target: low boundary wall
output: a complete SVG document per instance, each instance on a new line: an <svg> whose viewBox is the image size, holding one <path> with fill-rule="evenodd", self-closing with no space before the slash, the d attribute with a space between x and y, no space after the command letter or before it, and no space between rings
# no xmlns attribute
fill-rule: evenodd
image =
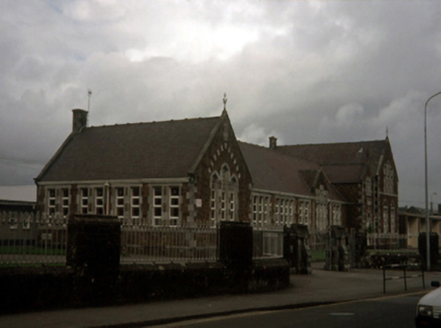
<svg viewBox="0 0 441 328"><path fill-rule="evenodd" d="M289 266L286 260L280 259L272 260L255 260L247 270L235 271L218 262L208 263L171 264L157 265L124 265L119 267L117 280L113 288L109 288L98 283L87 274L83 275L80 271L67 267L21 268L4 268L0 270L0 313L10 313L45 310L59 308L113 305L171 299L178 299L209 296L222 294L263 292L281 289L289 287Z"/></svg>

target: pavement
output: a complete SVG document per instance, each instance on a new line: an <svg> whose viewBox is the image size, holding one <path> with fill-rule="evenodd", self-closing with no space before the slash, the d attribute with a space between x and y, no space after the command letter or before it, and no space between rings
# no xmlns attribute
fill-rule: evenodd
<svg viewBox="0 0 441 328"><path fill-rule="evenodd" d="M340 272L324 271L322 263L314 263L311 275L291 275L291 286L283 290L266 293L234 295L226 295L188 299L164 301L107 307L96 307L76 309L67 309L0 316L0 327L49 327L63 328L68 327L142 327L162 324L179 321L249 312L296 308L322 304L335 303L414 293L423 294L432 290L429 283L434 280L441 281L441 272L425 272L425 289L423 289L422 278L418 277L408 279L406 292L403 279L397 279L386 281L386 294L383 293L383 271L376 269L353 269L348 272ZM389 278L402 275L402 271L387 271L385 275ZM421 272L410 271L406 275L416 275Z"/></svg>

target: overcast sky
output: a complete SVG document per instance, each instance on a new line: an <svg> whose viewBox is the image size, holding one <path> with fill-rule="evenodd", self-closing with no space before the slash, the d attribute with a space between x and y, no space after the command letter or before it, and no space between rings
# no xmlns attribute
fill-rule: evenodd
<svg viewBox="0 0 441 328"><path fill-rule="evenodd" d="M223 93L228 93L227 109L238 139L267 146L269 135L277 136L279 144L342 142L384 139L388 131L400 179L400 204L424 207L424 104L429 97L441 90L441 3L437 1L204 1L79 0L63 1L1 0L0 5L0 186L33 184L34 179L71 131L73 107L87 109L87 90L92 90L89 120L93 126L199 117L217 116L221 114ZM428 103L429 192L435 202L441 202L441 130L441 95Z"/></svg>

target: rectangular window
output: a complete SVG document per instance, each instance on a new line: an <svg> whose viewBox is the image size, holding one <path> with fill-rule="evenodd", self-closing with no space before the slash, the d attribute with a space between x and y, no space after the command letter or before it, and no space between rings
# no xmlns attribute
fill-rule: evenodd
<svg viewBox="0 0 441 328"><path fill-rule="evenodd" d="M264 212L263 214L264 202L264 197L258 197L258 221L260 225L262 224L263 220Z"/></svg>
<svg viewBox="0 0 441 328"><path fill-rule="evenodd" d="M282 198L279 202L280 206L279 223L282 225L286 224L285 223L285 200L283 199Z"/></svg>
<svg viewBox="0 0 441 328"><path fill-rule="evenodd" d="M89 198L89 192L88 188L81 188L80 195L81 198L80 201L81 214L88 214Z"/></svg>
<svg viewBox="0 0 441 328"><path fill-rule="evenodd" d="M277 225L279 222L279 215L280 211L279 206L279 201L277 198L275 201L275 207L274 216L275 224Z"/></svg>
<svg viewBox="0 0 441 328"><path fill-rule="evenodd" d="M171 186L170 189L170 200L169 207L170 209L169 226L178 226L180 215L180 188L177 186Z"/></svg>
<svg viewBox="0 0 441 328"><path fill-rule="evenodd" d="M253 224L256 225L258 221L258 196L254 196L253 199Z"/></svg>
<svg viewBox="0 0 441 328"><path fill-rule="evenodd" d="M156 226L162 226L162 217L163 213L162 198L162 187L158 186L153 188L153 225Z"/></svg>
<svg viewBox="0 0 441 328"><path fill-rule="evenodd" d="M56 190L54 189L48 189L48 214L51 218L54 214L55 216L56 202Z"/></svg>
<svg viewBox="0 0 441 328"><path fill-rule="evenodd" d="M304 205L304 221L306 225L310 225L310 209L309 211L310 204L309 202L305 202Z"/></svg>
<svg viewBox="0 0 441 328"><path fill-rule="evenodd" d="M229 192L229 217L230 221L234 221L235 217L234 212L235 214L235 209L234 194L233 192Z"/></svg>
<svg viewBox="0 0 441 328"><path fill-rule="evenodd" d="M103 215L104 213L104 195L103 188L95 188L95 213L98 215Z"/></svg>
<svg viewBox="0 0 441 328"><path fill-rule="evenodd" d="M389 212L388 206L384 206L383 209L383 225L384 233L388 233L389 231L389 215L388 210Z"/></svg>
<svg viewBox="0 0 441 328"><path fill-rule="evenodd" d="M290 225L294 223L294 201L292 200L290 200L288 204L288 219L287 223Z"/></svg>
<svg viewBox="0 0 441 328"><path fill-rule="evenodd" d="M139 222L140 214L140 203L141 205L140 196L140 187L131 187L131 203L130 201L131 209L131 218L134 220Z"/></svg>
<svg viewBox="0 0 441 328"><path fill-rule="evenodd" d="M68 216L69 212L69 189L67 188L62 188L61 192L62 196L62 200L61 201L63 217L65 218Z"/></svg>
<svg viewBox="0 0 441 328"><path fill-rule="evenodd" d="M123 219L124 217L124 188L122 187L118 187L116 188L115 189L115 201L116 215L119 219Z"/></svg>
<svg viewBox="0 0 441 328"><path fill-rule="evenodd" d="M221 206L220 211L221 209L221 220L225 220L226 212L226 193L223 191L221 191L221 198L220 202Z"/></svg>
<svg viewBox="0 0 441 328"><path fill-rule="evenodd" d="M216 219L216 191L212 189L211 192L210 207L210 211L211 227L214 228L216 227L217 220Z"/></svg>
<svg viewBox="0 0 441 328"><path fill-rule="evenodd" d="M332 209L332 221L334 225L341 225L341 209L340 205L333 205Z"/></svg>
<svg viewBox="0 0 441 328"><path fill-rule="evenodd" d="M307 201L302 201L300 202L299 211L300 223L305 225L309 225L309 202Z"/></svg>
<svg viewBox="0 0 441 328"><path fill-rule="evenodd" d="M268 211L269 201L269 197L264 197L263 199L264 205L263 222L264 225L266 225L268 217Z"/></svg>

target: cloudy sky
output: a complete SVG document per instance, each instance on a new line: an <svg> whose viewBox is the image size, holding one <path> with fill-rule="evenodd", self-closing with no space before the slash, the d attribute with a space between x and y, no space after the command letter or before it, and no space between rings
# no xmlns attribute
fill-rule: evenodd
<svg viewBox="0 0 441 328"><path fill-rule="evenodd" d="M0 186L29 185L72 130L72 108L87 108L87 91L91 89L90 125L98 126L131 122L144 122L220 115L224 91L228 98L227 109L239 140L266 145L269 136L275 135L281 144L344 142L384 139L388 130L400 178L400 203L424 207L424 105L427 99L441 90L441 4L437 1L204 1L80 0L58 1L1 0L0 5ZM431 99L428 108L428 139L430 192L434 202L441 202L441 130L441 96Z"/></svg>

